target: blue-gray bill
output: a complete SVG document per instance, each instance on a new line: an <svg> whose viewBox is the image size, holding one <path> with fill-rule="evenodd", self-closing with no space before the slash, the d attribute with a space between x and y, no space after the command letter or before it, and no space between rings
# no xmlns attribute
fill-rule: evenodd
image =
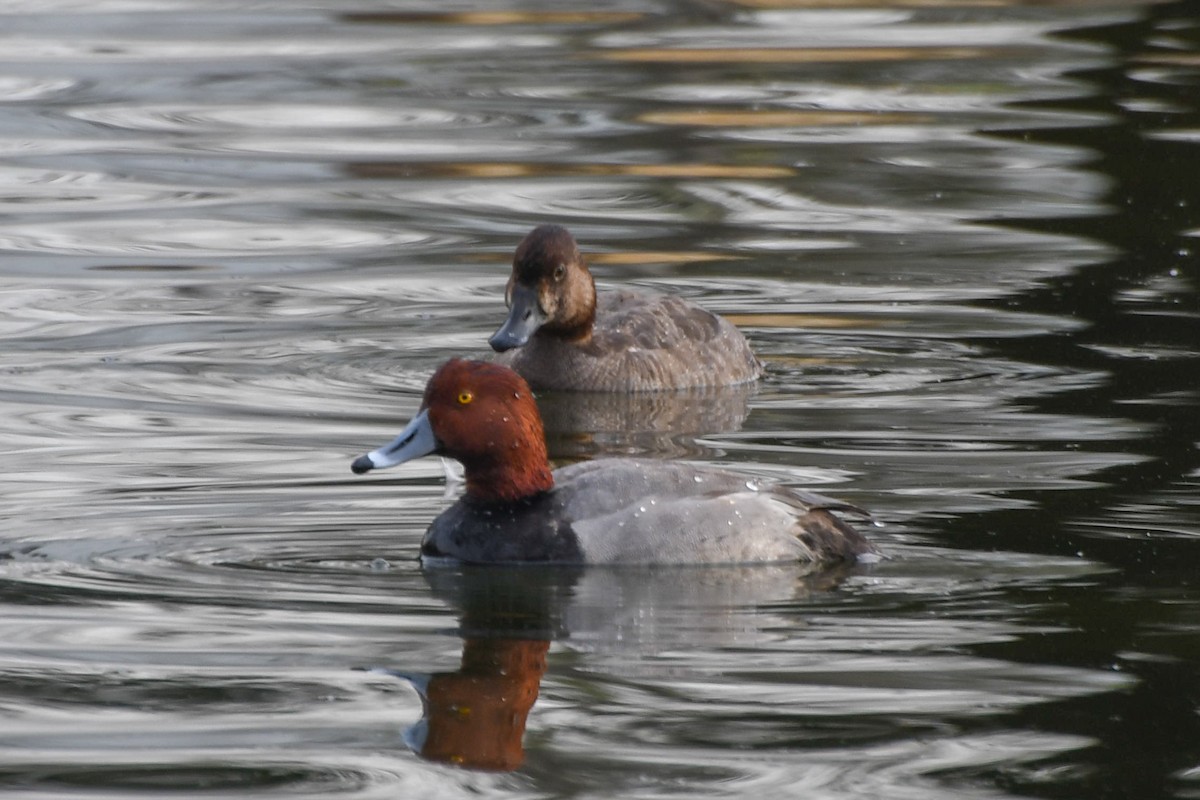
<svg viewBox="0 0 1200 800"><path fill-rule="evenodd" d="M497 352L504 352L524 345L543 323L547 320L547 316L541 308L536 290L517 284L511 290L509 315L504 323L489 340L489 345Z"/></svg>
<svg viewBox="0 0 1200 800"><path fill-rule="evenodd" d="M428 418L428 411L424 410L414 417L397 437L387 444L355 459L350 467L355 474L362 474L371 470L391 467L436 451L438 445Z"/></svg>

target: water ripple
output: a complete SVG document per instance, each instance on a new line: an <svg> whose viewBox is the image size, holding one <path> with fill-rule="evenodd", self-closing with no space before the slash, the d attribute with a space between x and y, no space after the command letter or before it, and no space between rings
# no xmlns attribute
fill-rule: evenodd
<svg viewBox="0 0 1200 800"><path fill-rule="evenodd" d="M206 218L172 218L58 222L45 224L27 223L17 226L0 226L0 250L112 257L174 256L197 258L267 255L303 255L315 250L326 251L390 247L422 241L422 235L392 229L384 230L314 222L303 226L265 222L255 223L210 217Z"/></svg>
<svg viewBox="0 0 1200 800"><path fill-rule="evenodd" d="M76 81L65 78L53 78L0 75L0 102L28 102L49 99L57 95L67 94L79 85Z"/></svg>
<svg viewBox="0 0 1200 800"><path fill-rule="evenodd" d="M550 183L540 180L510 180L482 183L476 182L439 181L436 185L417 185L395 194L380 191L370 192L371 196L380 199L390 195L405 206L438 207L453 209L456 214L507 211L517 207L533 219L558 219L569 223L573 220L594 218L602 214L606 219L651 222L684 221L692 212L692 204L678 199L670 192L656 192L645 184L618 180L588 181L567 179Z"/></svg>
<svg viewBox="0 0 1200 800"><path fill-rule="evenodd" d="M300 105L273 104L268 106L120 106L112 105L73 109L67 113L72 118L135 131L162 131L201 134L242 130L254 132L280 130L348 130L368 128L402 129L451 128L462 126L476 127L501 124L510 126L520 122L517 118L432 108L386 108L362 106Z"/></svg>

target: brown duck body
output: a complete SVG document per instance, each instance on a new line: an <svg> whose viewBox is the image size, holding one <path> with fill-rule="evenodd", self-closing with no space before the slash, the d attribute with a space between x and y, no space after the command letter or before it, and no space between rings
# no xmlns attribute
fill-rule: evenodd
<svg viewBox="0 0 1200 800"><path fill-rule="evenodd" d="M536 332L524 346L500 355L497 361L514 369L536 390L563 390L608 392L655 391L740 384L758 379L762 368L741 333L725 319L677 297L621 290L597 293L596 318L589 337L571 340L551 333Z"/></svg>
<svg viewBox="0 0 1200 800"><path fill-rule="evenodd" d="M534 229L517 248L505 297L511 311L506 322L489 341L502 354L497 360L519 372L535 390L618 392L657 391L735 385L755 380L761 373L761 365L741 333L730 322L679 297L622 290L599 292L570 232L560 226L546 225Z"/></svg>

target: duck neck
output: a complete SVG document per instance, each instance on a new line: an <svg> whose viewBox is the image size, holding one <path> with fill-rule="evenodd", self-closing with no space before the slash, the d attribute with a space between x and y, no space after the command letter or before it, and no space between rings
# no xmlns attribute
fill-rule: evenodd
<svg viewBox="0 0 1200 800"><path fill-rule="evenodd" d="M535 334L575 342L586 341L591 338L596 314L596 292L594 280L590 273L585 271L580 279L576 280L568 291L567 296L561 301L570 311L567 315L542 325Z"/></svg>
<svg viewBox="0 0 1200 800"><path fill-rule="evenodd" d="M533 498L553 488L554 484L544 442L537 442L516 444L502 459L489 458L464 464L467 497L474 502L488 505L512 503Z"/></svg>

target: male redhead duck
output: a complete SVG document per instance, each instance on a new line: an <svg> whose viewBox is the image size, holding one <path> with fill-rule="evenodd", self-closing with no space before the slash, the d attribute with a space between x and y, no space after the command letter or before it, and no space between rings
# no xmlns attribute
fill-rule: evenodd
<svg viewBox="0 0 1200 800"><path fill-rule="evenodd" d="M497 360L514 368L535 390L560 390L622 392L666 390L730 385L754 381L761 373L761 365L740 332L729 321L677 297L620 290L597 293L593 279L570 232L558 225L541 225L528 234L517 247L506 292L509 317L489 341L494 350L506 354Z"/></svg>
<svg viewBox="0 0 1200 800"><path fill-rule="evenodd" d="M355 474L393 466L430 453L460 460L465 471L465 495L435 519L422 540L421 556L474 563L673 564L849 561L875 551L870 542L830 511L862 512L851 505L810 493L787 489L721 470L696 467L685 463L613 458L574 464L551 472L541 419L528 384L511 369L492 363L453 359L438 369L427 385L420 411L395 440L353 461Z"/></svg>

